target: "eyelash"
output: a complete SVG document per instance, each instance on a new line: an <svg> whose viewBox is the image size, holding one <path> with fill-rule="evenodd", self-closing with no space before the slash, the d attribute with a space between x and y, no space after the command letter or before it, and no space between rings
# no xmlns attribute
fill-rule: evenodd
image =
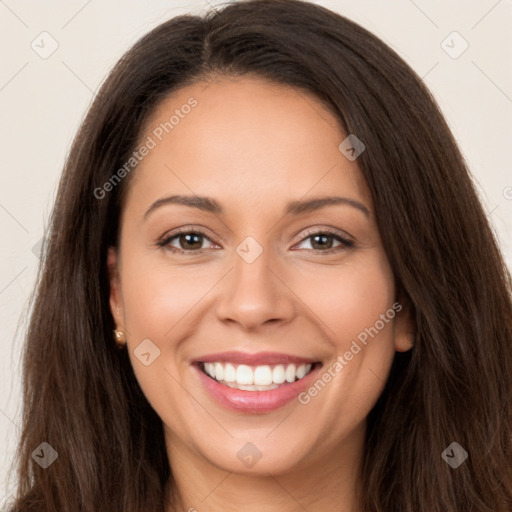
<svg viewBox="0 0 512 512"><path fill-rule="evenodd" d="M340 246L325 250L313 249L305 249L316 253L329 254L354 247L354 242L341 236L332 230L326 228L322 230L315 230L307 231L299 243L301 243L310 238L317 235L326 235L334 238L340 242ZM157 242L157 247L168 249L174 253L187 254L198 254L208 249L190 250L183 250L169 245L171 241L184 234L194 234L199 235L213 242L206 234L206 233L199 229L194 230L188 229L184 229L166 237Z"/></svg>

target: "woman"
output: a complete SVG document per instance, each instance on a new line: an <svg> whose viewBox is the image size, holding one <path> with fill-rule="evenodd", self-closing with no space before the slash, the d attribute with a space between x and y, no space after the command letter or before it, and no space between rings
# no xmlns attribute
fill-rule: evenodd
<svg viewBox="0 0 512 512"><path fill-rule="evenodd" d="M100 91L76 137L59 188L26 343L23 432L18 451L19 486L13 511L164 511L299 510L504 512L512 510L512 313L509 276L459 150L432 97L412 70L386 45L356 24L322 7L295 0L251 0L230 5L203 18L185 15L167 21L142 38L117 64Z"/></svg>

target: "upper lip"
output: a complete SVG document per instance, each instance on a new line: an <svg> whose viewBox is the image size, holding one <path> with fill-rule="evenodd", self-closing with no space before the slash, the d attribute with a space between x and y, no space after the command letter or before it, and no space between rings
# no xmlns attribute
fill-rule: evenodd
<svg viewBox="0 0 512 512"><path fill-rule="evenodd" d="M251 353L236 351L223 352L204 355L196 358L192 361L193 363L208 362L222 362L238 364L243 364L251 366L264 365L289 364L306 364L318 362L318 360L288 354L273 352L267 352Z"/></svg>

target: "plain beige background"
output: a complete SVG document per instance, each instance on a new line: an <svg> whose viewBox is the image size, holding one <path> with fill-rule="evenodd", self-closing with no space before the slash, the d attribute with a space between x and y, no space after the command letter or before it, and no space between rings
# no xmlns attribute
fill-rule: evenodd
<svg viewBox="0 0 512 512"><path fill-rule="evenodd" d="M0 68L0 163L0 219L1 239L0 294L2 337L0 341L0 435L2 446L0 464L0 508L16 482L7 480L7 469L15 451L21 416L21 381L20 356L26 324L21 317L31 293L39 262L38 244L44 233L63 163L76 129L97 89L117 59L142 35L161 22L178 14L204 12L211 5L221 5L220 1L136 0L84 0L35 2L26 0L0 0L0 42L2 50L2 64ZM340 13L366 27L396 50L425 81L439 103L456 137L478 184L481 196L501 243L508 265L512 269L512 173L510 169L512 132L512 0L324 0L315 2Z"/></svg>

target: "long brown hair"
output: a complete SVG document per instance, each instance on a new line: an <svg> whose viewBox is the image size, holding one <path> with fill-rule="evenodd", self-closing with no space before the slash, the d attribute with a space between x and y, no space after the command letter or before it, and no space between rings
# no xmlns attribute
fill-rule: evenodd
<svg viewBox="0 0 512 512"><path fill-rule="evenodd" d="M136 147L143 123L165 95L216 72L228 75L254 74L307 91L328 105L348 134L356 134L367 148L357 159L372 194L381 237L395 277L397 289L409 307L417 326L414 349L396 355L385 389L369 416L362 476L363 492L361 507L365 512L511 512L512 503L512 314L510 277L457 145L432 96L415 73L388 46L357 24L320 6L298 0L255 0L238 2L202 16L183 15L164 22L136 43L115 66L95 99L75 139L60 182L35 293L23 360L23 423L16 463L18 484L13 511L36 512L164 511L166 483L173 481L165 449L162 422L146 400L136 380L126 351L116 351L112 335L114 325L109 306L109 281L106 263L107 249L117 243L122 194L130 182L130 175L99 200L94 193L124 164ZM30 456L42 442L48 442L58 454L58 460L45 470ZM454 470L441 455L453 441L469 452L467 460Z"/></svg>

